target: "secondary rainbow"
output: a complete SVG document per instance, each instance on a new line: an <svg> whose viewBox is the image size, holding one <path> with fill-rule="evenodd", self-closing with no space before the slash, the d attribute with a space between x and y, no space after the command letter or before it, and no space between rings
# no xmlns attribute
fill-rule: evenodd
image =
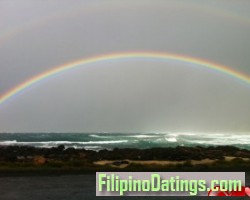
<svg viewBox="0 0 250 200"><path fill-rule="evenodd" d="M106 61L121 59L133 59L135 58L150 59L148 58L172 61L179 61L185 63L189 63L214 70L233 77L238 79L250 85L250 76L242 73L226 66L221 65L200 59L185 56L181 55L157 52L126 52L124 53L115 53L98 56L87 58L65 64L54 68L43 73L37 75L27 80L8 91L0 97L0 105L21 92L22 91L36 83L37 83L58 73L61 73L68 70L78 67L87 66L88 64Z"/></svg>
<svg viewBox="0 0 250 200"><path fill-rule="evenodd" d="M7 41L13 37L17 35L40 26L48 24L52 22L57 23L57 20L63 20L67 17L81 13L95 14L99 11L100 6L100 2L91 2L91 4L87 4L87 6L85 1L85 3L78 5L74 7L69 10L63 11L56 13L51 14L39 19L40 20L34 20L20 25L16 27L11 27L8 29L4 29L0 31L0 44ZM222 17L230 19L238 20L240 22L246 22L247 25L249 25L250 21L249 17L242 15L243 13L234 12L217 6L206 5L203 3L191 2L193 1L185 2L180 2L176 1L173 3L181 8L186 7L194 11L202 11L207 12L214 15L218 15L218 17ZM113 1L112 4L106 4L104 3L101 7L103 12L108 8L112 10L116 10L118 5L121 7L123 5L119 2L115 5ZM141 9L140 3L145 6L145 1L137 1L138 5Z"/></svg>

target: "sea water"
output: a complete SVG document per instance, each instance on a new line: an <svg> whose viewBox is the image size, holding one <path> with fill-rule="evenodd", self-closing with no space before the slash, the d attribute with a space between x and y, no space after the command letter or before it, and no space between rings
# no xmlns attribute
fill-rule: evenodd
<svg viewBox="0 0 250 200"><path fill-rule="evenodd" d="M0 145L27 145L37 147L43 147L47 148L52 147L56 147L59 145L63 145L67 148L71 147L78 148L83 148L97 151L101 149L128 148L140 148L142 149L158 147L168 147L185 146L189 147L196 146L213 146L228 145L246 149L250 150L250 134L244 133L240 134L224 133L211 134L199 133L0 133Z"/></svg>

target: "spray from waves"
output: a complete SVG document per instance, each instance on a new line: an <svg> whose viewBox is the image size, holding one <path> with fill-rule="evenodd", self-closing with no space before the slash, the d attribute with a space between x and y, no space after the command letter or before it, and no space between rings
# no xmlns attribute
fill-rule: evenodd
<svg viewBox="0 0 250 200"><path fill-rule="evenodd" d="M186 139L186 143L196 144L207 145L231 145L235 146L240 145L250 145L250 135L233 135L217 134L213 135L209 134L211 135L205 135L200 137L200 138Z"/></svg>
<svg viewBox="0 0 250 200"><path fill-rule="evenodd" d="M168 142L177 142L177 138L173 137L167 138L166 136L165 140Z"/></svg>

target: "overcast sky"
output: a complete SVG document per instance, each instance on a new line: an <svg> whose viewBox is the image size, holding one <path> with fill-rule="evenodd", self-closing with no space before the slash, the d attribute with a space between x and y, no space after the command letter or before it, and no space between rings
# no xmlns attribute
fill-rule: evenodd
<svg viewBox="0 0 250 200"><path fill-rule="evenodd" d="M15 86L36 75L63 64L84 58L118 52L132 52L136 51L173 53L203 59L227 66L240 72L250 75L250 0L244 0L137 0L117 0L113 1L95 0L70 1L66 0L43 1L27 0L0 0L0 94L3 94ZM101 62L88 65L60 74L33 86L0 105L0 132L250 132L250 85L227 75L190 64L180 62L143 59L138 60L128 59L109 62Z"/></svg>

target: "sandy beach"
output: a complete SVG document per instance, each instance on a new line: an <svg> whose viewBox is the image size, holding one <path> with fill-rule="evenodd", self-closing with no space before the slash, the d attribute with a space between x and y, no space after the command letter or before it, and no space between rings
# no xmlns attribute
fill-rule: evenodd
<svg viewBox="0 0 250 200"><path fill-rule="evenodd" d="M180 161L162 160L146 160L142 161L134 160L122 160L124 161L116 160L103 160L95 162L94 163L94 164L103 166L104 165L108 165L112 167L123 168L125 168L131 164L148 165L164 165L162 166L184 164L188 161ZM217 159L209 159L205 158L207 159L197 160L190 160L190 164L193 165L210 165L219 160ZM229 162L237 158L235 157L229 156L225 156L225 161ZM248 158L240 158L245 161L249 161L250 159ZM121 164L117 165L113 164L116 163L118 163L121 162Z"/></svg>

